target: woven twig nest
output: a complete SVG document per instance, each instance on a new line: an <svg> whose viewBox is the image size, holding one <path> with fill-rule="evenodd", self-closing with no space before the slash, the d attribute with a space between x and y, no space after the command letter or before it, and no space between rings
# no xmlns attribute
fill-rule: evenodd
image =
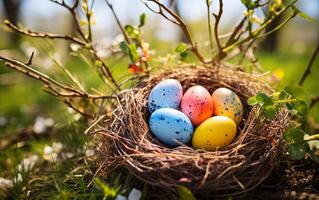
<svg viewBox="0 0 319 200"><path fill-rule="evenodd" d="M217 70L204 67L183 67L172 70L168 70L141 81L136 88L125 91L119 95L118 104L111 117L103 125L101 151L106 158L103 163L102 170L107 171L118 167L124 168L141 180L153 186L157 186L174 192L178 186L183 185L191 189L194 193L206 196L215 195L237 195L255 188L270 174L277 156L283 148L282 135L288 125L289 119L287 114L284 110L280 111L272 121L265 120L258 107L249 107L246 103L247 98L259 92L270 93L271 89L266 84L249 74L239 71L225 68ZM212 93L217 87L226 87L236 92L244 104L245 111L244 119L238 127L236 140L230 145L212 152L201 150L196 150L191 147L183 146L173 148L165 146L152 136L148 124L150 114L147 109L147 98L152 88L159 82L172 77L180 81L184 90L194 85L202 85Z"/></svg>

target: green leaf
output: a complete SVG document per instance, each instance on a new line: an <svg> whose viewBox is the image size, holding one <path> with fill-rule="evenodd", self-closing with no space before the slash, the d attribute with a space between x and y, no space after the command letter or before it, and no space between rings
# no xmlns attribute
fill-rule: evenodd
<svg viewBox="0 0 319 200"><path fill-rule="evenodd" d="M293 110L294 108L293 104L290 103L286 103L286 108L287 106L288 110Z"/></svg>
<svg viewBox="0 0 319 200"><path fill-rule="evenodd" d="M304 135L306 134L303 130L294 128L290 128L290 130L289 128L285 134L284 133L284 138L287 143L290 144L294 143L298 143L300 144L304 142Z"/></svg>
<svg viewBox="0 0 319 200"><path fill-rule="evenodd" d="M298 100L294 102L292 103L294 104L292 104L294 108L297 112L298 115L302 115L302 116L306 114L307 114L308 110L308 106L307 105L304 101Z"/></svg>
<svg viewBox="0 0 319 200"><path fill-rule="evenodd" d="M130 49L129 53L130 59L133 60L131 61L135 63L136 62L139 60L139 56L138 54L136 45L133 43L129 45L129 51Z"/></svg>
<svg viewBox="0 0 319 200"><path fill-rule="evenodd" d="M301 86L295 85L289 85L285 87L284 90L286 92L292 96L295 97L299 97L304 94L304 92Z"/></svg>
<svg viewBox="0 0 319 200"><path fill-rule="evenodd" d="M126 25L125 27L125 31L129 34L132 34L134 31L134 27L130 25Z"/></svg>
<svg viewBox="0 0 319 200"><path fill-rule="evenodd" d="M268 106L264 106L262 111L263 111L264 116L268 119L270 120L274 118L278 110L277 110L275 106L271 105L266 105Z"/></svg>
<svg viewBox="0 0 319 200"><path fill-rule="evenodd" d="M126 33L127 31L128 36L132 38L132 39L136 39L138 38L140 34L139 30L137 30L137 28L130 25L126 25L125 28Z"/></svg>
<svg viewBox="0 0 319 200"><path fill-rule="evenodd" d="M241 0L241 2L247 7L245 8L252 9L255 7L255 2L254 2L251 0Z"/></svg>
<svg viewBox="0 0 319 200"><path fill-rule="evenodd" d="M183 43L179 43L175 49L175 52L178 53L182 53L188 50L188 48L189 48L187 44Z"/></svg>
<svg viewBox="0 0 319 200"><path fill-rule="evenodd" d="M256 98L259 103L259 104L264 105L272 105L273 103L272 98L267 95L263 93L258 93L256 97Z"/></svg>
<svg viewBox="0 0 319 200"><path fill-rule="evenodd" d="M310 150L315 151L315 150L319 150L319 140L311 140L313 141L309 141L307 142L309 146Z"/></svg>
<svg viewBox="0 0 319 200"><path fill-rule="evenodd" d="M95 178L94 181L95 185L103 191L105 197L110 198L115 198L119 190L119 188L112 188L110 187L101 180L99 178Z"/></svg>
<svg viewBox="0 0 319 200"><path fill-rule="evenodd" d="M281 91L280 95L278 97L279 100L283 100L287 98L288 97L288 93L284 92L286 91Z"/></svg>
<svg viewBox="0 0 319 200"><path fill-rule="evenodd" d="M139 28L143 27L145 25L146 19L146 14L144 13L140 15L139 22Z"/></svg>
<svg viewBox="0 0 319 200"><path fill-rule="evenodd" d="M251 97L247 100L247 104L251 106L257 105L259 102L256 97L257 96L253 96Z"/></svg>
<svg viewBox="0 0 319 200"><path fill-rule="evenodd" d="M300 10L295 6L292 6L292 7L294 10L299 16L312 23L317 23L317 21L313 18L308 15Z"/></svg>
<svg viewBox="0 0 319 200"><path fill-rule="evenodd" d="M130 50L130 49L127 43L123 41L120 43L120 47L123 53L128 54L129 54Z"/></svg>
<svg viewBox="0 0 319 200"><path fill-rule="evenodd" d="M288 145L288 152L291 158L297 160L303 159L305 155L305 149L303 145L304 144L292 144Z"/></svg>
<svg viewBox="0 0 319 200"><path fill-rule="evenodd" d="M182 61L186 61L189 56L189 53L187 51L185 51L181 53L180 52L180 56Z"/></svg>
<svg viewBox="0 0 319 200"><path fill-rule="evenodd" d="M182 200L196 200L196 198L189 189L183 186L180 186L178 189L179 199Z"/></svg>

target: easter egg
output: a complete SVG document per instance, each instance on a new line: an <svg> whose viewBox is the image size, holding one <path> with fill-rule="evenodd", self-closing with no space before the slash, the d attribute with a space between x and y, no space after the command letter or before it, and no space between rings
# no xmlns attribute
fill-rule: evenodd
<svg viewBox="0 0 319 200"><path fill-rule="evenodd" d="M233 142L234 139L236 135L236 125L234 121L228 117L224 116L215 116L206 120L197 127L194 133L192 140L193 147L196 149L214 150L218 147L220 148L228 145Z"/></svg>
<svg viewBox="0 0 319 200"><path fill-rule="evenodd" d="M181 102L181 101L183 94L183 90L181 85L178 80L172 79L167 79L163 81L162 81L155 86L151 91L148 98L148 108L151 113L160 108L178 108Z"/></svg>
<svg viewBox="0 0 319 200"><path fill-rule="evenodd" d="M214 115L219 115L226 116L234 120L237 125L240 123L243 117L243 107L242 103L240 99L236 94L236 93L229 89L225 88L218 88L218 89L214 91L212 95L212 99L214 104Z"/></svg>
<svg viewBox="0 0 319 200"><path fill-rule="evenodd" d="M190 141L192 137L193 133L193 127L191 122L185 114L177 110L170 108L161 108L152 113L149 120L150 129L154 136L158 139L163 143L170 146L176 146L180 145L175 141L177 141L184 144Z"/></svg>
<svg viewBox="0 0 319 200"><path fill-rule="evenodd" d="M213 115L213 102L210 94L204 87L200 86L193 86L186 91L182 99L181 105L181 109L183 113L184 113L188 116L191 121L193 125L198 125L202 122Z"/></svg>

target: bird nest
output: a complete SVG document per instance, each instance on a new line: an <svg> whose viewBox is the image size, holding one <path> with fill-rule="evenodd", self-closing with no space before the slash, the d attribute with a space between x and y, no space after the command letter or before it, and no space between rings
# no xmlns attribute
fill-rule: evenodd
<svg viewBox="0 0 319 200"><path fill-rule="evenodd" d="M224 67L218 70L213 68L195 66L193 67L184 67L168 70L149 77L139 82L135 88L126 90L119 94L117 107L109 119L100 124L102 138L100 147L100 151L103 162L101 166L102 171L107 172L116 168L126 169L137 178L150 185L174 192L181 185L186 186L196 194L203 196L228 195L238 195L246 192L258 186L271 172L275 164L275 160L283 147L282 136L288 125L289 119L287 112L282 109L271 122L264 118L259 107L251 107L246 104L246 99L259 92L272 93L271 88L262 81L250 74ZM169 78L178 79L185 90L194 85L202 85L211 93L219 87L226 87L234 91L240 98L244 105L244 119L238 127L237 135L233 143L223 148L211 152L203 150L196 150L189 146L184 145L175 148L167 147L154 137L150 131L148 123L150 114L147 108L147 98L152 88L161 81Z"/></svg>

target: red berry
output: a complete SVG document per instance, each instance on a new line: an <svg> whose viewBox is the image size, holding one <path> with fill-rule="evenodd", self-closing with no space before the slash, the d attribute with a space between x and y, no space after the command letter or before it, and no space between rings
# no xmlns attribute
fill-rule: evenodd
<svg viewBox="0 0 319 200"><path fill-rule="evenodd" d="M135 63L131 63L128 67L129 72L135 74L135 73L139 73L144 71L142 67L141 67L139 62Z"/></svg>

